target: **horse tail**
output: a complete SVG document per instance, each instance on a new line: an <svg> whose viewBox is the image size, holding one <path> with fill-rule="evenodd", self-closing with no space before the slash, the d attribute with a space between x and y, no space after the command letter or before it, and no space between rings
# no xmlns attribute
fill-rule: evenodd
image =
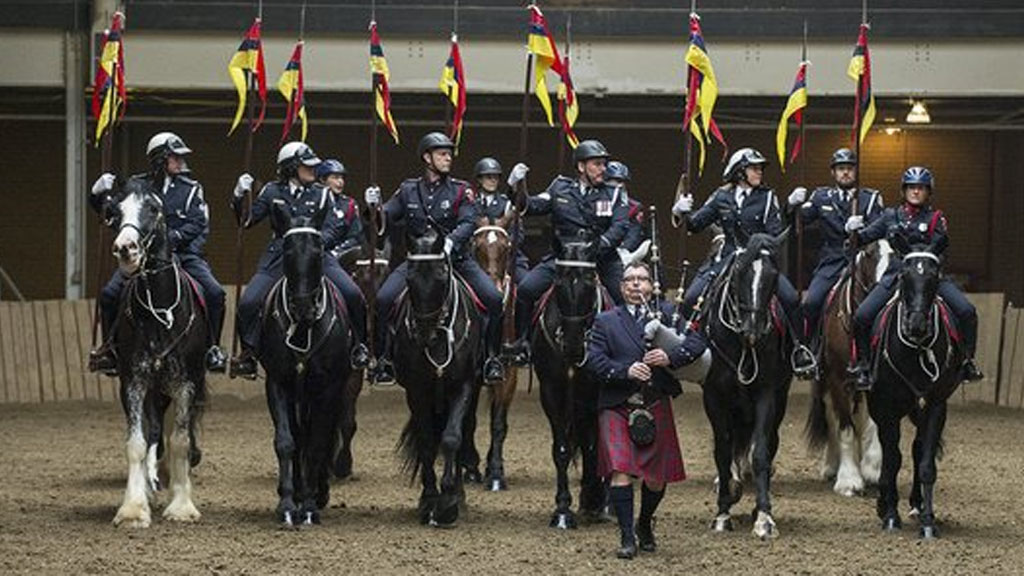
<svg viewBox="0 0 1024 576"><path fill-rule="evenodd" d="M400 438L395 450L401 460L400 469L402 473L409 475L410 484L414 481L416 477L420 472L421 465L418 453L418 440L413 418L411 415L401 433Z"/></svg>
<svg viewBox="0 0 1024 576"><path fill-rule="evenodd" d="M754 418L752 413L744 413L743 408L738 408L736 413L732 415L733 423L733 458L736 462L747 458L749 452L754 430Z"/></svg>
<svg viewBox="0 0 1024 576"><path fill-rule="evenodd" d="M816 379L812 383L811 404L804 430L804 434L808 450L813 453L820 452L828 442L828 424L826 414L826 405L824 399L825 390L822 382Z"/></svg>

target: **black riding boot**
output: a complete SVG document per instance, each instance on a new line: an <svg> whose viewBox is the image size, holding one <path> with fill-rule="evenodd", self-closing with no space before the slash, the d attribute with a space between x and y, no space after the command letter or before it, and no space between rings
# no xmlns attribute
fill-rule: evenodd
<svg viewBox="0 0 1024 576"><path fill-rule="evenodd" d="M869 392L873 385L871 370L870 333L866 336L859 333L855 325L856 350L857 360L855 365L851 366L848 370L854 377L854 386L856 391L863 392Z"/></svg>
<svg viewBox="0 0 1024 576"><path fill-rule="evenodd" d="M620 546L617 551L616 556L621 559L631 559L635 557L637 552L636 536L634 529L634 497L632 484L625 486L612 486L609 491L609 499L617 518L620 531Z"/></svg>
<svg viewBox="0 0 1024 576"><path fill-rule="evenodd" d="M504 367L499 353L501 338L501 329L502 327L501 318L496 319L491 318L488 323L485 341L485 346L487 353L487 358L483 366L484 378L484 384L489 386L501 383L504 379Z"/></svg>
<svg viewBox="0 0 1024 576"><path fill-rule="evenodd" d="M656 551L657 546L653 528L654 522L654 514L663 497L665 492L664 488L660 491L656 492L649 489L645 482L641 489L641 507L636 527L636 533L638 541L639 549L646 552L652 552Z"/></svg>
<svg viewBox="0 0 1024 576"><path fill-rule="evenodd" d="M214 373L221 373L225 372L227 360L224 354L218 345L213 345L208 350L205 358L207 371Z"/></svg>
<svg viewBox="0 0 1024 576"><path fill-rule="evenodd" d="M230 364L230 377L233 378L239 377L251 380L255 380L257 376L257 360L254 351L249 347L243 344L241 355L236 358L232 358Z"/></svg>
<svg viewBox="0 0 1024 576"><path fill-rule="evenodd" d="M975 353L977 334L977 321L975 316L973 322L970 319L960 320L965 344L965 359L962 365L961 372L961 379L965 382L971 382L983 380L984 376L974 359Z"/></svg>
<svg viewBox="0 0 1024 576"><path fill-rule="evenodd" d="M108 376L118 376L117 370L118 366L116 353L113 346L114 335L113 330L116 320L111 318L107 310L101 310L101 335L103 339L99 347L89 351L88 367L90 372L99 372Z"/></svg>

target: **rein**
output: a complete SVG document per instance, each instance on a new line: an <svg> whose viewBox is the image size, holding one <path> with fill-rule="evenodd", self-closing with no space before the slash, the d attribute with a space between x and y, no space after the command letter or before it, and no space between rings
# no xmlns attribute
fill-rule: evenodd
<svg viewBox="0 0 1024 576"><path fill-rule="evenodd" d="M467 339L462 337L456 344L455 333L455 324L463 307L460 291L452 266L449 260L448 273L448 293L439 307L426 313L420 313L412 309L411 299L409 313L406 317L405 322L407 332L411 335L414 328L421 321L434 319L434 333L443 332L446 351L445 357L439 361L432 356L429 345L424 348L423 353L427 360L434 367L436 376L441 376L454 359L455 350ZM443 254L411 254L406 256L407 260L424 262L448 260L447 255ZM467 324L466 335L469 332Z"/></svg>
<svg viewBox="0 0 1024 576"><path fill-rule="evenodd" d="M742 338L740 338L741 352L739 359L735 364L713 338L709 338L710 342L720 356L735 373L739 382L745 386L749 385L755 381L759 375L760 366L756 347L749 347ZM736 321L739 311L730 290L734 268L730 267L729 271L721 285L719 298L718 319L722 326L738 336L742 333ZM748 356L753 364L748 376L744 374L743 367L747 362Z"/></svg>
<svg viewBox="0 0 1024 576"><path fill-rule="evenodd" d="M560 350L565 355L562 323L590 325L584 332L583 342L586 342L592 329L593 318L601 311L602 301L600 283L596 283L595 287L596 295L593 309L581 315L565 315L555 306L561 321L556 329L555 334L551 334L547 324L542 316L540 320L541 329L550 347ZM556 266L568 268L596 269L597 265L593 262L577 260L567 260L555 259ZM578 368L583 367L587 360L586 346L584 344L584 351L582 359L574 365Z"/></svg>

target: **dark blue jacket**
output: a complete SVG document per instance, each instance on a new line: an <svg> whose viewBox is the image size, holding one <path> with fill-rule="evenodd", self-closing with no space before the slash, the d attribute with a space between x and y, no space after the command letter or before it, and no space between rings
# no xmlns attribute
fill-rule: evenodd
<svg viewBox="0 0 1024 576"><path fill-rule="evenodd" d="M838 276L849 263L845 246L848 236L844 226L850 214L850 203L846 197L846 192L836 187L821 187L814 190L809 198L800 208L800 214L806 224L817 222L822 234L822 243L820 247L818 263L814 275L824 274L830 276ZM884 209L882 196L877 190L867 189L860 189L858 196L858 213L864 216L866 225L870 225L882 215Z"/></svg>
<svg viewBox="0 0 1024 576"><path fill-rule="evenodd" d="M868 244L883 238L891 239L895 234L902 234L908 241L910 245L921 247L941 258L949 243L946 218L941 211L928 206L917 208L905 203L898 206L885 209L879 218L859 232L860 244ZM890 287L902 265L902 257L891 258L889 268L881 281Z"/></svg>
<svg viewBox="0 0 1024 576"><path fill-rule="evenodd" d="M506 194L498 193L491 195L480 193L476 199L477 214L476 217L478 221L482 218L487 218L488 222L493 225L499 219L509 214L513 209L512 201ZM519 242L516 255L517 262L522 262L528 265L528 260L523 250L525 235L521 218L517 222L517 232Z"/></svg>
<svg viewBox="0 0 1024 576"><path fill-rule="evenodd" d="M623 189L617 189L603 184L584 190L580 182L560 175L549 186L545 192L528 198L526 214L550 214L556 243L567 243L581 240L581 232L592 240L599 239L599 256L610 253L621 244L629 230L628 209L628 198ZM556 244L553 248L557 254L560 246Z"/></svg>
<svg viewBox="0 0 1024 576"><path fill-rule="evenodd" d="M741 233L748 237L756 233L766 233L774 236L780 234L784 228L779 209L777 198L772 190L763 186L750 190L741 208L737 205L734 185L728 184L714 191L701 208L689 215L686 220L688 229L693 232L699 232L716 223L722 228L725 238L721 251L713 261L704 263L702 270L710 265L719 271L741 242Z"/></svg>
<svg viewBox="0 0 1024 576"><path fill-rule="evenodd" d="M625 304L600 314L596 318L587 344L586 367L601 385L599 396L599 408L609 408L622 404L635 392L639 390L641 384L628 378L629 365L642 360L647 349L642 326L633 318ZM675 350L667 350L672 369L681 367L692 362L706 350L706 343L699 333L687 332L683 345ZM682 390L679 382L667 369L653 368L651 384L657 397L677 396ZM663 301L661 308L663 319L671 318L672 306Z"/></svg>
<svg viewBox="0 0 1024 576"><path fill-rule="evenodd" d="M383 206L384 218L379 234L384 235L389 225L405 224L406 233L414 238L426 234L431 224L439 228L439 232L453 241L453 257L464 257L464 250L476 227L474 217L476 213L473 192L468 182L448 176L445 176L431 184L423 177L408 179L403 182L392 196Z"/></svg>
<svg viewBox="0 0 1024 576"><path fill-rule="evenodd" d="M620 246L632 252L638 248L648 237L647 229L644 223L644 212L642 204L637 201L633 198L629 198L629 205L628 216L629 228L627 234Z"/></svg>
<svg viewBox="0 0 1024 576"><path fill-rule="evenodd" d="M140 180L161 199L171 247L175 253L201 256L209 233L209 213L201 184L188 176L180 174L160 181L149 173L130 176L130 180ZM110 194L98 195L89 194L89 202L93 209L102 216L107 217L104 213L105 207L112 198ZM114 226L120 225L116 220L109 223Z"/></svg>
<svg viewBox="0 0 1024 576"><path fill-rule="evenodd" d="M339 240L333 251L335 257L352 248L362 246L365 240L365 234L357 202L352 198L343 194L337 195L331 194L333 210L340 227Z"/></svg>

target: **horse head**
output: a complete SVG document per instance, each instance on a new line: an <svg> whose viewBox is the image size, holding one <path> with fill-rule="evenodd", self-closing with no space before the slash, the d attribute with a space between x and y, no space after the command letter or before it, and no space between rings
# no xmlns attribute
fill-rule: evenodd
<svg viewBox="0 0 1024 576"><path fill-rule="evenodd" d="M163 211L162 200L150 190L147 182L140 179L132 179L127 182L121 195L112 202L111 210L115 219L120 221L118 233L113 242L113 253L122 272L127 276L133 275L145 268L148 261L159 262L169 262L171 257Z"/></svg>
<svg viewBox="0 0 1024 576"><path fill-rule="evenodd" d="M286 305L291 316L298 322L308 325L315 321L323 303L321 299L322 289L324 244L321 230L329 208L323 206L312 215L295 215L287 205L274 203L271 212L271 218L276 230L285 230L282 241L282 256L285 284L284 289Z"/></svg>
<svg viewBox="0 0 1024 576"><path fill-rule="evenodd" d="M788 229L777 236L760 233L753 234L746 243L744 248L737 249L728 287L728 298L733 302L738 315L740 336L748 346L753 346L772 329L771 314L771 301L775 294L779 272L776 257L779 247L787 235Z"/></svg>
<svg viewBox="0 0 1024 576"><path fill-rule="evenodd" d="M507 272L508 260L511 256L512 241L508 229L513 218L512 214L508 213L498 219L492 224L486 216L481 216L478 220L476 230L473 237L473 249L476 260L500 290L504 290L504 280Z"/></svg>
<svg viewBox="0 0 1024 576"><path fill-rule="evenodd" d="M556 270L554 299L561 319L560 331L562 338L562 348L568 362L579 363L584 359L586 336L597 312L598 304L598 279L596 267L597 254L593 243L587 240L563 244L556 262Z"/></svg>
<svg viewBox="0 0 1024 576"><path fill-rule="evenodd" d="M941 264L939 257L921 247L910 247L902 235L897 235L893 243L902 255L904 265L899 277L900 324L904 327L904 334L909 341L916 345L924 345L932 334L931 328L933 308L940 280Z"/></svg>
<svg viewBox="0 0 1024 576"><path fill-rule="evenodd" d="M447 316L448 301L454 280L451 263L444 250L446 237L431 226L425 234L417 238L407 237L408 257L407 284L415 338L419 344L426 345L435 335Z"/></svg>

